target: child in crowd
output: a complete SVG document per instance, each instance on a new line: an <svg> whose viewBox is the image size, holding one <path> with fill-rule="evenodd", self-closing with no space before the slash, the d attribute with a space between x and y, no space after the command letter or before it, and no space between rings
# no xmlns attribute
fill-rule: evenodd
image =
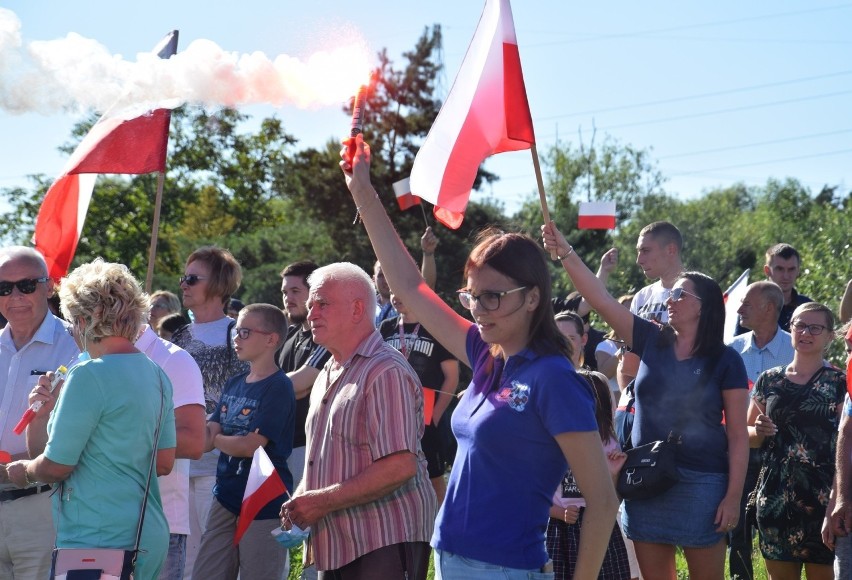
<svg viewBox="0 0 852 580"><path fill-rule="evenodd" d="M569 468L559 487L554 494L547 531L547 553L553 561L555 580L568 580L573 578L577 559L585 502ZM613 478L618 474L626 459L626 454L621 451L614 431L612 403L607 379L603 374L585 369L576 370L588 383L595 395L596 403L596 418L599 426L599 430ZM600 580L630 580L631 574L628 557L620 528L616 521L613 529L599 576Z"/></svg>
<svg viewBox="0 0 852 580"><path fill-rule="evenodd" d="M236 547L233 542L253 455L257 447L263 447L288 489L292 489L292 476L287 467L287 459L292 450L295 419L295 397L291 380L277 367L274 356L286 338L286 317L280 309L268 304L251 304L240 311L235 330L234 347L238 358L249 363L250 371L230 378L224 386L220 402L207 423L206 451L216 447L221 451L213 493L214 498L192 574L192 578L234 580L239 576L243 580L288 578L289 554L275 540L271 533L279 524L279 508L286 498L283 494L269 502L257 515Z"/></svg>
<svg viewBox="0 0 852 580"><path fill-rule="evenodd" d="M189 320L183 315L179 313L171 313L161 318L154 329L162 339L170 341L174 332L185 325L189 324Z"/></svg>

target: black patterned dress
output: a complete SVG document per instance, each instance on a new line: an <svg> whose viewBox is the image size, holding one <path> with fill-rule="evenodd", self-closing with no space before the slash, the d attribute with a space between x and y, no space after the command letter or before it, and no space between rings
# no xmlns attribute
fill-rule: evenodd
<svg viewBox="0 0 852 580"><path fill-rule="evenodd" d="M845 393L845 376L841 371L826 367L821 369L804 385L794 384L785 377L786 367L777 367L762 373L755 384L753 398L765 407L767 415L779 429L775 436L766 438L762 450L764 469L757 499L757 519L761 552L766 559L831 565L835 554L821 542L821 527L830 495L835 469L835 453L839 421L839 412Z"/></svg>

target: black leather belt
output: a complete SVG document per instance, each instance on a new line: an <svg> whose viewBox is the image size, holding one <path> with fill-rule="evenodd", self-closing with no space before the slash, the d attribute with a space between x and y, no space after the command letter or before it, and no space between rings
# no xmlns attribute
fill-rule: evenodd
<svg viewBox="0 0 852 580"><path fill-rule="evenodd" d="M0 502L4 502L11 501L32 495L47 492L52 489L50 485L42 485L42 486L26 488L24 489L0 491Z"/></svg>

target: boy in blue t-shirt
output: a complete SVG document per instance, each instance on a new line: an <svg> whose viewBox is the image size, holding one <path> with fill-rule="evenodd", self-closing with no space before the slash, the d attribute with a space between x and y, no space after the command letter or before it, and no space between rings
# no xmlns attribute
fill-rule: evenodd
<svg viewBox="0 0 852 580"><path fill-rule="evenodd" d="M279 526L279 509L286 497L282 494L263 507L235 547L233 541L254 452L259 447L263 447L289 491L292 487L292 476L287 467L287 459L292 450L295 420L295 398L291 380L277 366L274 355L286 338L286 317L280 309L268 304L253 304L241 309L235 329L234 346L238 358L251 364L249 372L231 377L224 387L219 405L207 421L206 452L216 447L221 452L218 462L214 498L193 571L192 578L219 579L236 579L238 574L242 580L287 578L289 570L289 553L274 540L271 531Z"/></svg>

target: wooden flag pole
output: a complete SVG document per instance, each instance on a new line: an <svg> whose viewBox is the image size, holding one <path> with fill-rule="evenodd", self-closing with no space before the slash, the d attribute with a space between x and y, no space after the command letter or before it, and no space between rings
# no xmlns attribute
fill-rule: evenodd
<svg viewBox="0 0 852 580"><path fill-rule="evenodd" d="M544 223L549 224L551 220L548 208L541 170L539 160L535 143L532 143L530 148L539 192L540 202ZM556 260L558 258L555 251L551 253L551 259Z"/></svg>
<svg viewBox="0 0 852 580"><path fill-rule="evenodd" d="M158 236L163 189L164 189L164 172L160 171L157 175L157 186L152 227L151 243L149 253L148 265L145 284L145 292L149 294L151 292Z"/></svg>

